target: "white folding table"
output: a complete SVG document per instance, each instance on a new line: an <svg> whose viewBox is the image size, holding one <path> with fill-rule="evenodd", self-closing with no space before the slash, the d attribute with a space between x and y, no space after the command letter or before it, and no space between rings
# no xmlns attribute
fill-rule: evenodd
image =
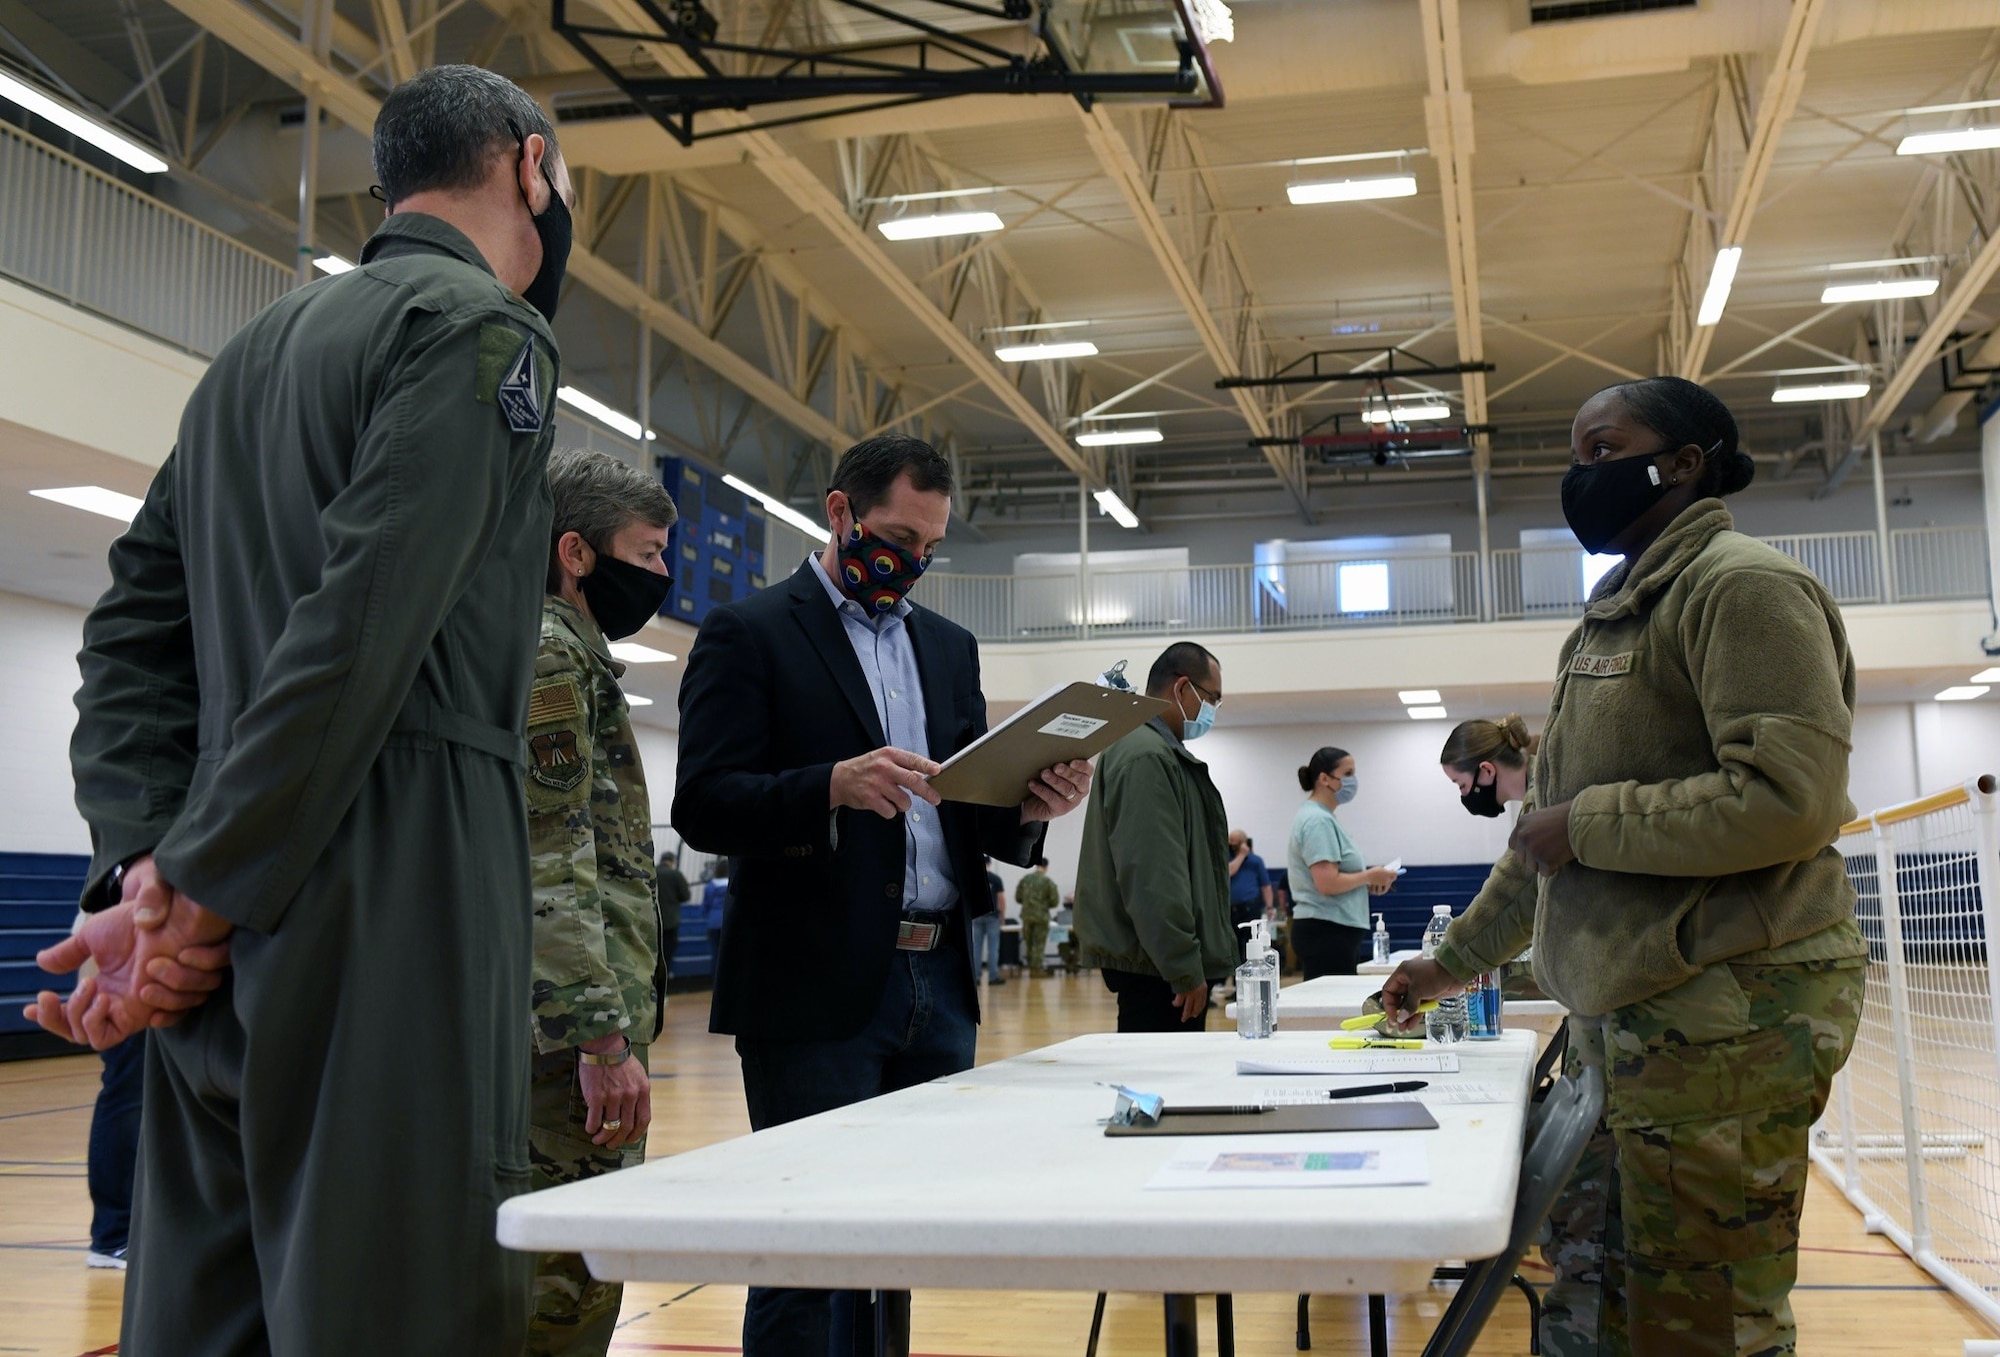
<svg viewBox="0 0 2000 1357"><path fill-rule="evenodd" d="M1106 1081L1147 1089L1234 1079L1251 1091L1282 1083L1327 1087L1383 1082L1383 1075L1283 1079L1234 1075L1238 1056L1328 1055L1324 1034L1286 1033L1252 1043L1229 1033L1086 1036L876 1099L599 1178L509 1200L499 1212L498 1240L512 1249L581 1252L597 1277L843 1289L997 1289L1161 1292L1167 1294L1169 1353L1191 1353L1193 1294L1247 1292L1383 1294L1422 1291L1441 1260L1493 1256L1506 1245L1518 1178L1536 1042L1527 1031L1457 1048L1461 1072L1420 1076L1432 1082L1479 1082L1507 1091L1506 1103L1431 1105L1438 1130L1376 1133L1415 1138L1428 1151L1426 1186L1264 1190L1151 1191L1145 1185L1186 1139L1105 1137L1101 1125L1115 1101ZM1035 1144L1039 1153L1001 1158L964 1153L968 1145ZM1326 1134L1329 1149L1374 1136Z"/></svg>
<svg viewBox="0 0 2000 1357"><path fill-rule="evenodd" d="M1382 976L1359 975L1351 976L1326 976L1280 988L1278 1003L1279 1032L1337 1029L1341 1020L1361 1015L1365 1000L1382 989ZM1554 1031L1568 1013L1556 1000L1544 999L1510 999L1503 1002L1503 1026L1520 1026L1546 1034ZM1238 1008L1234 1001L1226 1007L1226 1017L1233 1022Z"/></svg>
<svg viewBox="0 0 2000 1357"><path fill-rule="evenodd" d="M1421 950L1407 949L1392 952L1387 962L1377 963L1372 960L1360 963L1357 967L1357 973L1364 975L1385 976L1391 974L1404 961L1415 959L1422 955Z"/></svg>

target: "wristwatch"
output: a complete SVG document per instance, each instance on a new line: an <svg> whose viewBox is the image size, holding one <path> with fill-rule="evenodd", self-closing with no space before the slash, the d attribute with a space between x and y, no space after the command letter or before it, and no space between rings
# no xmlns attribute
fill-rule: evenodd
<svg viewBox="0 0 2000 1357"><path fill-rule="evenodd" d="M128 862L120 862L113 865L105 877L101 890L101 898L100 909L113 908L122 902L122 888L128 865Z"/></svg>
<svg viewBox="0 0 2000 1357"><path fill-rule="evenodd" d="M584 1065L603 1066L615 1066L623 1063L631 1057L633 1050L628 1036L624 1046L617 1051L604 1054L598 1054L579 1049L579 1062Z"/></svg>

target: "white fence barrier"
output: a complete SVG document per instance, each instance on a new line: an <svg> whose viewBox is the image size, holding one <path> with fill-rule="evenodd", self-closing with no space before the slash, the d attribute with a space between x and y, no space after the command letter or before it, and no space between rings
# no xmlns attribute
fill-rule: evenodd
<svg viewBox="0 0 2000 1357"><path fill-rule="evenodd" d="M1862 1213L1869 1232L1881 1233L2000 1330L2000 984L1991 965L2000 937L1993 887L2000 849L2000 781L1986 775L1951 791L1886 809L1846 826L1839 844L1859 897L1858 915L1870 947L1866 997L1857 1043L1813 1138L1812 1159Z"/></svg>

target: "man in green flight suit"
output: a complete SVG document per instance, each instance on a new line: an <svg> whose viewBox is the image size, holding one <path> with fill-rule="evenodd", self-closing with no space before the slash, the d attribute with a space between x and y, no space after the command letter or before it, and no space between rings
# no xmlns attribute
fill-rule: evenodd
<svg viewBox="0 0 2000 1357"><path fill-rule="evenodd" d="M533 1060L530 1144L536 1189L574 1182L642 1163L651 1110L646 1049L659 1030L655 963L660 948L649 799L625 697L619 685L625 666L610 655L609 642L636 633L665 601L671 582L663 557L676 510L661 482L602 452L565 448L550 458L548 480L554 507L539 656L529 707L529 766L525 780L534 897ZM536 1355L606 1353L618 1316L623 1287L593 1279L579 1254L541 1254L526 1352Z"/></svg>
<svg viewBox="0 0 2000 1357"><path fill-rule="evenodd" d="M60 972L92 957L102 969L65 1002L46 993L33 1009L44 1025L102 1047L177 1016L148 1041L142 1151L120 1350L128 1354L518 1354L524 1336L533 1259L497 1245L496 1208L529 1185L527 1101L531 904L521 767L548 543L547 462L558 373L551 317L569 248L568 181L547 116L520 88L484 69L427 69L387 96L373 134L374 166L390 212L352 272L301 287L267 308L222 348L189 400L175 446L109 561L112 585L86 621L73 759L78 805L94 836L84 925L43 959Z"/></svg>
<svg viewBox="0 0 2000 1357"><path fill-rule="evenodd" d="M1029 871L1017 883L1016 898L1021 907L1022 936L1021 951L1024 964L1032 974L1040 975L1046 972L1045 957L1050 919L1060 905L1060 897L1057 887L1047 873L1047 859L1037 856Z"/></svg>

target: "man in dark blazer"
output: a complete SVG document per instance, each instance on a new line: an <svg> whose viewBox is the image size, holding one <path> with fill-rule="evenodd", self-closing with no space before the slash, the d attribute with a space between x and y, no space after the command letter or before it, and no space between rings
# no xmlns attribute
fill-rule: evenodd
<svg viewBox="0 0 2000 1357"><path fill-rule="evenodd" d="M680 756L671 823L691 847L731 857L732 908L724 922L710 1030L735 1036L753 1128L761 1130L970 1068L978 1013L968 922L990 910L983 855L1026 866L1040 851L1047 821L1078 808L1091 786L1087 761L1045 769L1018 808L941 803L925 779L987 730L975 639L966 630L905 598L946 533L952 485L949 463L925 442L894 433L861 442L842 456L825 501L831 540L789 579L708 617L691 652L680 692ZM747 1357L871 1351L875 1319L864 1294L752 1287L743 1330ZM907 1341L908 1294L885 1295L888 1324Z"/></svg>

